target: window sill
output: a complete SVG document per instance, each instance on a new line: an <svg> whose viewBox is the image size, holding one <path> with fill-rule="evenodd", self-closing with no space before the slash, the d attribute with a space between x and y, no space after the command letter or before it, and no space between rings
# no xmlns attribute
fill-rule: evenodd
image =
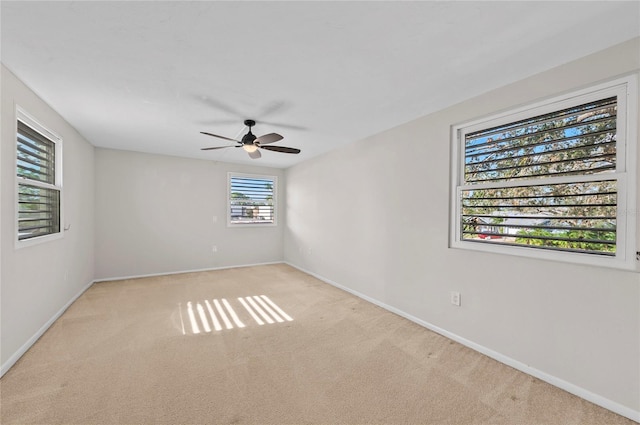
<svg viewBox="0 0 640 425"><path fill-rule="evenodd" d="M454 249L462 249L468 251L473 251L512 256L523 257L538 260L544 260L557 262L567 264L584 265L616 269L635 272L640 272L640 269L635 258L635 254L630 254L626 256L619 254L616 257L593 254L576 253L525 247L492 245L485 242L457 241L451 243L449 248Z"/></svg>
<svg viewBox="0 0 640 425"><path fill-rule="evenodd" d="M43 244L54 241L60 239L64 238L63 231L56 233L32 238L23 240L16 240L15 245L15 250L20 249L37 245Z"/></svg>

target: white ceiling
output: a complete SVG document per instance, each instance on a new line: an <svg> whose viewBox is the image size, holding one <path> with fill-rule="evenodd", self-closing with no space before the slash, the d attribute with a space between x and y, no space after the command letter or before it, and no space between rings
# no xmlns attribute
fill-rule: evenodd
<svg viewBox="0 0 640 425"><path fill-rule="evenodd" d="M640 2L589 1L585 2L307 2L130 2L100 1L19 2L1 1L1 61L96 146L221 161L286 167L479 94L640 35ZM244 118L255 118L254 134L281 133L285 139L275 144L302 149L298 156L264 151L261 159L252 160L240 148L201 152L200 147L226 145L225 141L198 134L206 131L234 138L242 136Z"/></svg>

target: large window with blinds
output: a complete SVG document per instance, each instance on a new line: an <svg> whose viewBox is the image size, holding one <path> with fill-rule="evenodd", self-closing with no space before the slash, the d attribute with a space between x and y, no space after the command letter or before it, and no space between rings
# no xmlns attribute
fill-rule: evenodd
<svg viewBox="0 0 640 425"><path fill-rule="evenodd" d="M263 176L244 174L229 173L228 178L228 224L233 226L258 225L276 225L276 184L277 180L275 176Z"/></svg>
<svg viewBox="0 0 640 425"><path fill-rule="evenodd" d="M48 235L61 235L61 146L62 142L60 138L53 134L22 111L18 109L17 118L16 172L17 178L17 241L24 241L44 240Z"/></svg>
<svg viewBox="0 0 640 425"><path fill-rule="evenodd" d="M601 262L632 267L635 254L634 238L635 184L635 132L637 128L637 93L635 79L624 79L475 122L453 127L454 159L454 180L452 246L558 259L580 259L585 262Z"/></svg>

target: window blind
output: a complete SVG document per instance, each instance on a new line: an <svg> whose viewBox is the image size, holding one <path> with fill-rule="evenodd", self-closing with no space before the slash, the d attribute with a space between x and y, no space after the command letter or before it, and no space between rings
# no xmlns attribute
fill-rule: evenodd
<svg viewBox="0 0 640 425"><path fill-rule="evenodd" d="M241 176L230 176L230 197L229 201L230 209L230 223L235 224L267 224L275 222L274 217L275 206L274 205L274 179L266 178L258 178Z"/></svg>
<svg viewBox="0 0 640 425"><path fill-rule="evenodd" d="M60 232L60 190L56 185L56 160L55 156L56 148L55 143L21 121L18 121L17 144L17 175L20 179L18 183L18 240L23 240Z"/></svg>
<svg viewBox="0 0 640 425"><path fill-rule="evenodd" d="M617 98L614 96L573 107L466 134L464 140L464 185L460 192L461 212L461 239L466 241L530 247L613 256L616 252L616 223L618 199L618 180L613 176L616 166Z"/></svg>
<svg viewBox="0 0 640 425"><path fill-rule="evenodd" d="M20 121L18 121L17 148L17 172L18 176L51 184L55 184L55 143L50 140Z"/></svg>

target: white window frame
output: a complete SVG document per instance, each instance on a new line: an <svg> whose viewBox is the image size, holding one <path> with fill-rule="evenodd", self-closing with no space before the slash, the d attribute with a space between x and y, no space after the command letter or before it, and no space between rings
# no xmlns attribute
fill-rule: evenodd
<svg viewBox="0 0 640 425"><path fill-rule="evenodd" d="M633 74L576 91L505 111L482 118L451 126L451 145L450 248L455 248L575 263L640 271L636 257L636 216L637 170L638 94L637 76ZM616 255L610 257L587 253L577 253L467 241L462 239L461 208L462 191L476 186L464 184L465 151L464 146L466 134L484 129L519 121L528 118L597 100L614 95L618 96L616 172L598 175L604 179L617 181L618 199L616 224L617 226ZM557 183L580 182L582 175L539 178L547 184ZM496 187L519 186L523 183L516 180L496 184Z"/></svg>
<svg viewBox="0 0 640 425"><path fill-rule="evenodd" d="M28 113L21 107L16 105L16 117L14 124L13 156L14 160L15 192L14 206L15 210L15 231L14 235L15 247L17 249L61 239L64 235L64 216L63 173L63 139L58 135L46 127ZM18 223L19 211L18 205L19 199L19 184L27 184L44 188L56 190L59 192L59 217L60 223L58 232L26 239L19 240L19 221ZM20 121L52 142L55 147L55 170L54 184L46 183L18 176L16 171L17 169L17 143L16 139L18 132L18 121Z"/></svg>
<svg viewBox="0 0 640 425"><path fill-rule="evenodd" d="M277 189L278 187L277 176L252 174L233 172L228 172L227 179L227 209L226 213L227 217L227 227L241 228L270 227L277 226L278 210L278 204ZM273 222L261 223L257 222L237 223L232 222L231 217L231 182L233 177L256 179L268 179L273 181Z"/></svg>

